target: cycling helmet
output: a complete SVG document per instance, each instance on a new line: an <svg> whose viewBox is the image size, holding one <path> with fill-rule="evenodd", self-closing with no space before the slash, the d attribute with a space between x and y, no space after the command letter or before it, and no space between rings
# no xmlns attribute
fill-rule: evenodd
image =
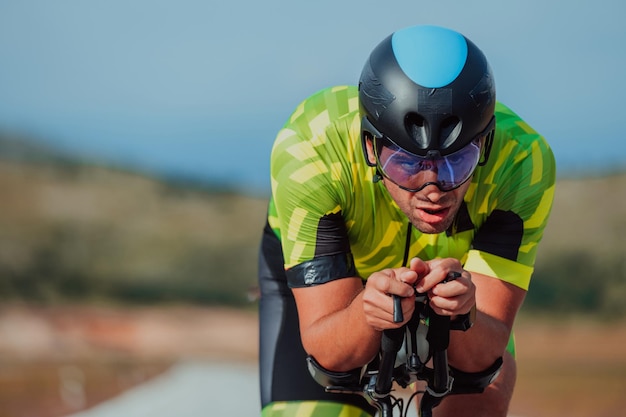
<svg viewBox="0 0 626 417"><path fill-rule="evenodd" d="M395 32L382 41L372 52L362 71L359 83L359 94L363 140L368 132L373 137L381 137L412 154L424 157L444 157L457 151L481 136L487 137L484 154L486 160L495 127L494 110L496 101L494 79L486 58L476 45L459 33L442 27L421 25L406 28Z"/></svg>

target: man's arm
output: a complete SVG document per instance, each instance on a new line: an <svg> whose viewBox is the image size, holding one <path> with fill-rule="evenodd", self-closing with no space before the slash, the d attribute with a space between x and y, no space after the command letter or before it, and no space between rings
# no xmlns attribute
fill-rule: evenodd
<svg viewBox="0 0 626 417"><path fill-rule="evenodd" d="M378 352L380 346L381 330L389 328L397 328L404 323L393 323L393 302L390 293L403 297L402 304L404 316L408 322L414 308L413 288L411 284L417 280L417 272L404 268L385 270L371 275L364 288L361 278L355 277L338 279L321 285L293 289L299 316L301 336L304 348L310 354L325 368L335 371L345 371L360 367L371 361Z"/></svg>
<svg viewBox="0 0 626 417"><path fill-rule="evenodd" d="M492 365L495 360L502 355L507 345L516 315L524 300L526 291L514 285L486 275L472 272L471 277L476 289L476 302L477 312L474 324L467 332L457 331L452 331L448 353L451 366L467 372L479 372ZM432 290L436 293L441 293L447 284L443 284ZM440 300L433 299L432 303L436 303Z"/></svg>
<svg viewBox="0 0 626 417"><path fill-rule="evenodd" d="M318 362L324 367L335 371L345 371L359 367L371 360L378 351L380 332L367 325L362 306L363 286L361 278L354 277L341 279L313 287L293 289L299 316L301 336L305 351L315 357Z"/></svg>

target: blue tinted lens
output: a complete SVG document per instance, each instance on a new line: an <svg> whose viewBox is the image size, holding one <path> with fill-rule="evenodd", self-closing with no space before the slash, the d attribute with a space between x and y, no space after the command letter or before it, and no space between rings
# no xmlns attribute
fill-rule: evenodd
<svg viewBox="0 0 626 417"><path fill-rule="evenodd" d="M410 191L418 191L430 184L434 184L443 191L447 191L457 188L469 179L477 165L480 157L480 138L477 138L461 149L449 155L432 157L422 157L408 152L387 140L383 140L381 146L376 146L377 151L376 156L379 168L383 175L399 186Z"/></svg>

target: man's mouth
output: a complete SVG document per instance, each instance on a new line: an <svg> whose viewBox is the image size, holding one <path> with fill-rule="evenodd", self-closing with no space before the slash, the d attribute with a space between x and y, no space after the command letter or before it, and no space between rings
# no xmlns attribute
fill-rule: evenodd
<svg viewBox="0 0 626 417"><path fill-rule="evenodd" d="M417 209L425 212L429 214L436 214L448 210L448 207L429 208L424 208L426 207L419 208Z"/></svg>
<svg viewBox="0 0 626 417"><path fill-rule="evenodd" d="M444 207L440 208L417 208L422 214L420 217L425 221L431 223L435 223L439 222L445 218L446 218L449 212L450 208L448 207Z"/></svg>

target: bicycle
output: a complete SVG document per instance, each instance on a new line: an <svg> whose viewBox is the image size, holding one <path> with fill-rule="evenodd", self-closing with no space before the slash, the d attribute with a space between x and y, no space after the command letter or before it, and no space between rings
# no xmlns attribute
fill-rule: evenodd
<svg viewBox="0 0 626 417"><path fill-rule="evenodd" d="M380 417L393 417L393 408L398 408L402 417L406 417L411 403L418 394L422 394L417 413L421 417L431 417L433 408L439 405L446 395L480 393L498 376L502 363L502 357L486 370L478 373L467 373L452 367L448 364L447 352L450 330L465 330L451 326L450 317L438 315L430 308L427 295L415 292L415 310L411 319L401 328L385 330L382 335L380 353L376 359L365 366L348 372L335 372L325 369L311 356L306 357L309 371L316 382L324 387L327 392L355 394L362 395L368 402L379 410ZM415 392L409 397L405 409L404 399L392 395L394 381L403 389L419 380L427 382L425 390ZM400 297L394 296L394 321L398 323L403 321L400 301ZM461 274L451 273L443 282L455 279ZM426 365L432 363L431 368Z"/></svg>

